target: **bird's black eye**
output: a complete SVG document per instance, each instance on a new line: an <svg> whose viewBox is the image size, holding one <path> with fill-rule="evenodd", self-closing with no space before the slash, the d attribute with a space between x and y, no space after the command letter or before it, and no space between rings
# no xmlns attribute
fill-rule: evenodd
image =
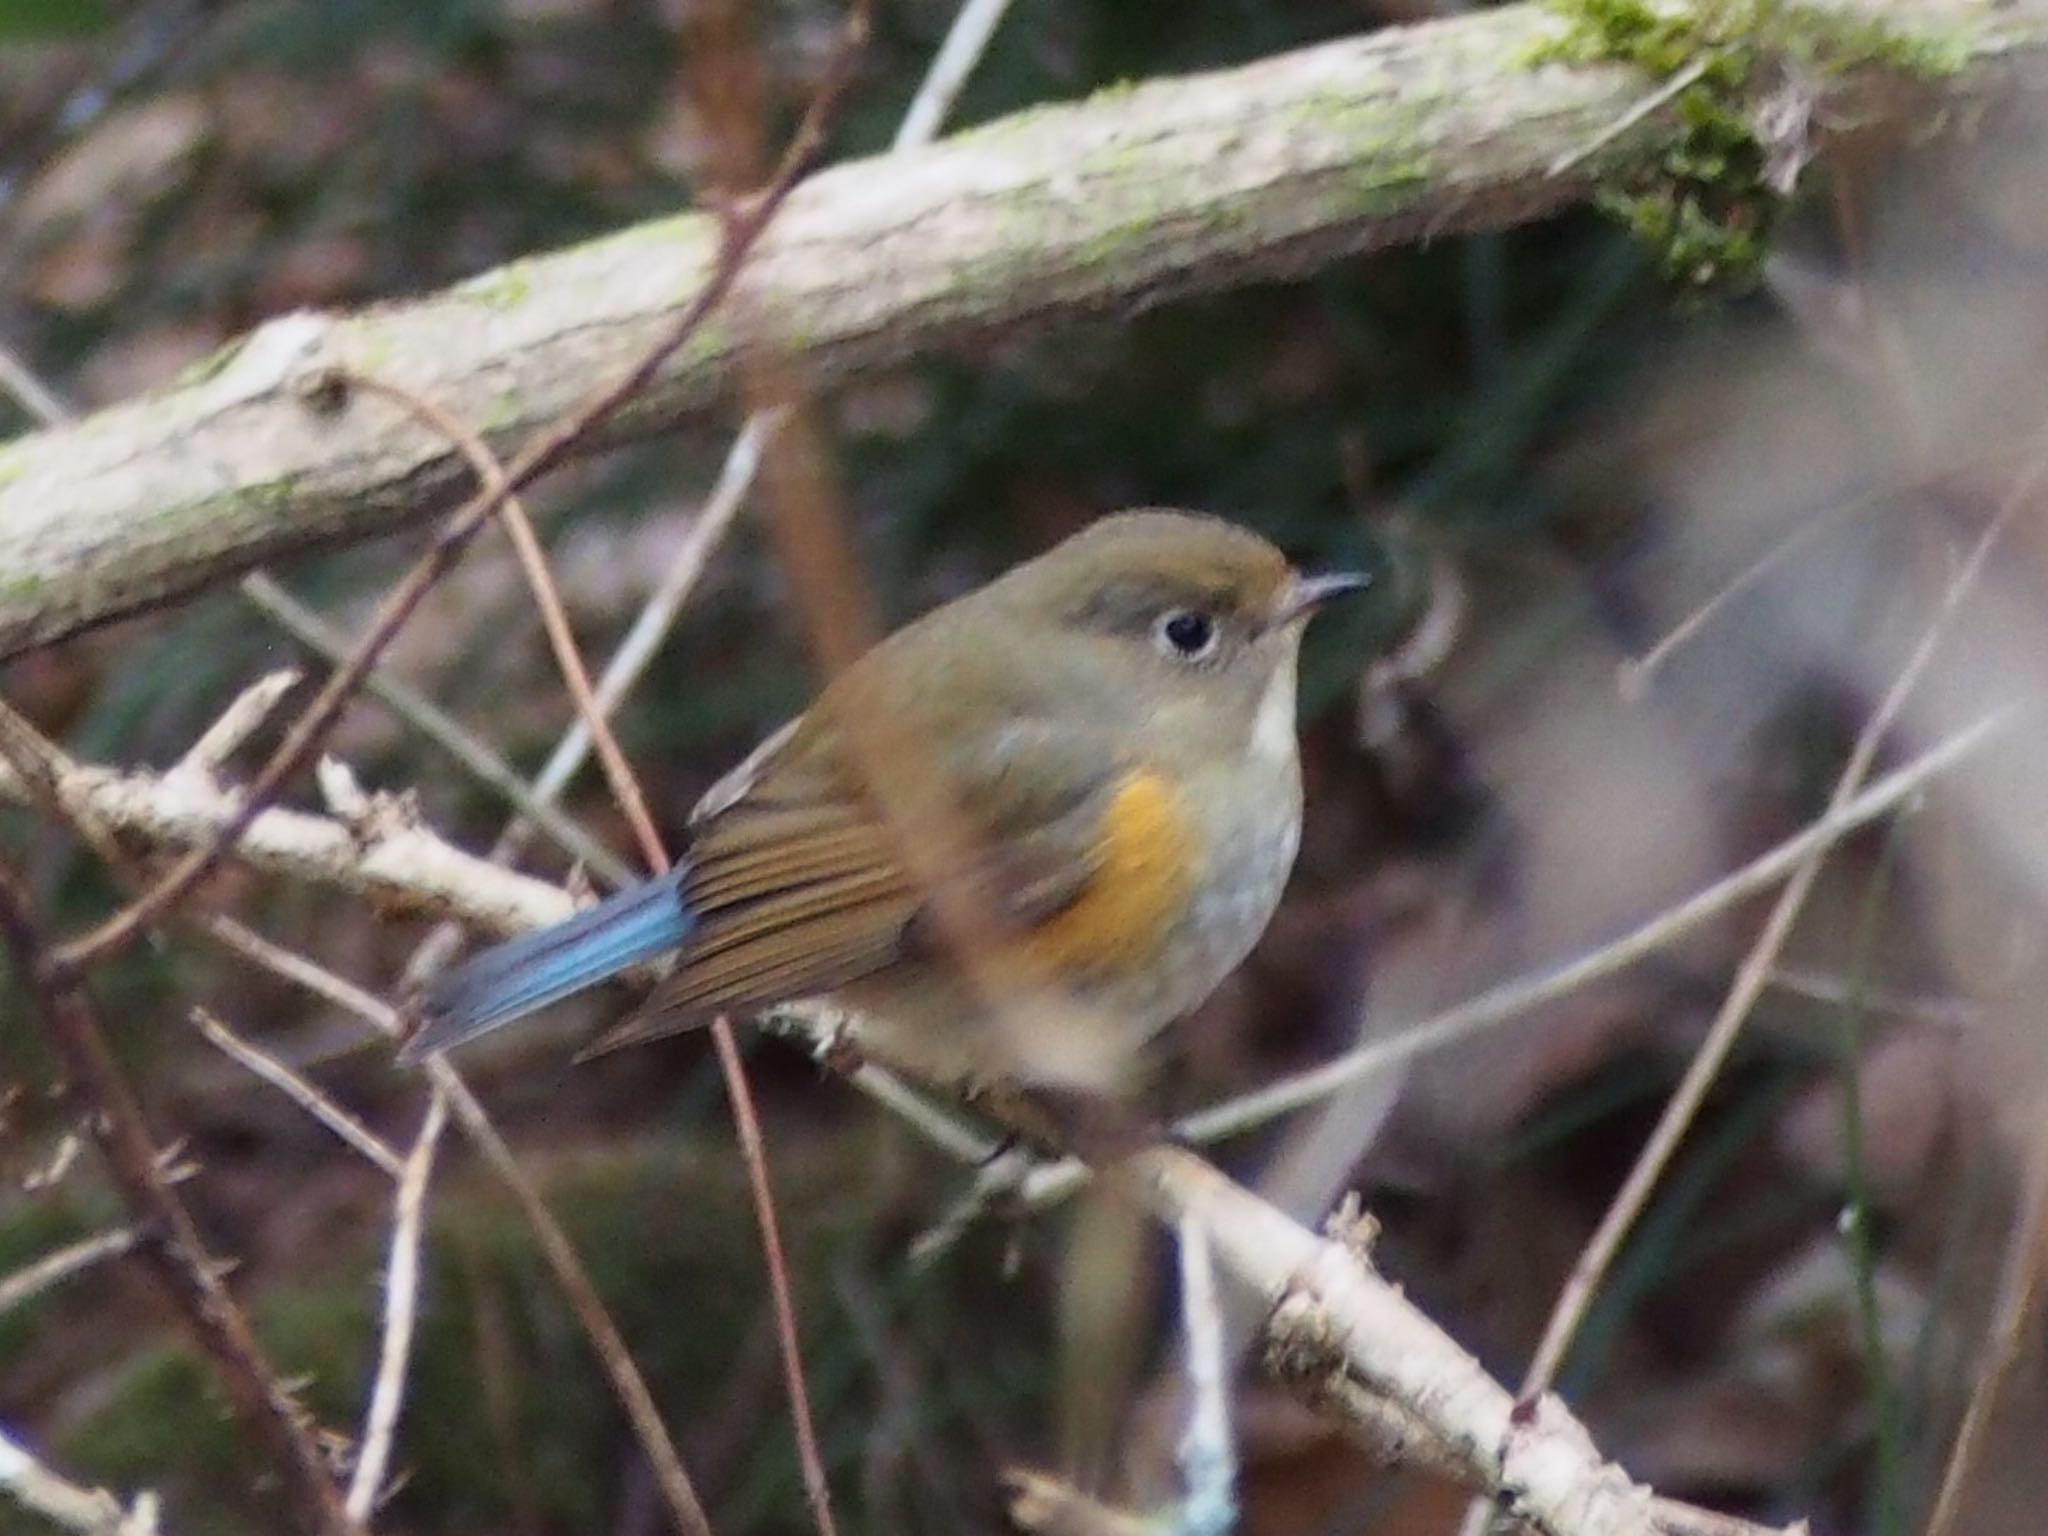
<svg viewBox="0 0 2048 1536"><path fill-rule="evenodd" d="M1215 649L1218 639L1217 625L1209 614L1197 610L1177 609L1162 615L1155 628L1155 635L1162 648L1168 655L1180 660L1195 661L1206 659Z"/></svg>

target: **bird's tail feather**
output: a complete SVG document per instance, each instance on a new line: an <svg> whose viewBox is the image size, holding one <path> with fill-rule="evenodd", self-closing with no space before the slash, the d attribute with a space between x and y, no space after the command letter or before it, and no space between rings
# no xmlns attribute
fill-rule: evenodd
<svg viewBox="0 0 2048 1536"><path fill-rule="evenodd" d="M403 1049L406 1060L452 1048L606 980L679 946L697 924L681 892L686 870L680 866L662 877L630 888L562 922L510 940L485 951L434 981L417 1007L424 1022Z"/></svg>

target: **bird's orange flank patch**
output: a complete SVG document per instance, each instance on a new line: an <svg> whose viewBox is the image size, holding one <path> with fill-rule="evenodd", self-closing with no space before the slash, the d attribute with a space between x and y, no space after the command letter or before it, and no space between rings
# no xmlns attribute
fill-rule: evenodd
<svg viewBox="0 0 2048 1536"><path fill-rule="evenodd" d="M1103 818L1094 872L1076 899L1034 929L1026 946L1032 959L1058 977L1097 975L1145 963L1185 908L1195 879L1198 852L1179 795L1165 776L1142 770L1130 775L1117 790Z"/></svg>

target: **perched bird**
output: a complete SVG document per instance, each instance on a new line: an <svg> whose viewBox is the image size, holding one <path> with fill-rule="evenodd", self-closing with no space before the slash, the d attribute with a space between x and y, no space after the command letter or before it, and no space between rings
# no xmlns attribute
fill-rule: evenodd
<svg viewBox="0 0 2048 1536"><path fill-rule="evenodd" d="M672 951L676 961L641 1012L606 1041L643 1038L798 1000L825 998L850 1012L858 1050L927 1082L967 1088L1008 1084L1115 1090L1151 1036L1202 1001L1250 950L1272 915L1298 848L1302 802L1295 719L1298 652L1306 620L1324 602L1365 585L1358 575L1302 575L1266 540L1217 518L1144 509L1105 517L1047 552L896 632L833 681L805 714L774 735L699 802L677 867L554 926L498 945L445 975L420 999L409 1055L444 1050ZM920 819L891 806L899 766L903 785L936 785L944 824L964 833L950 873L967 877L953 909L911 855ZM990 921L962 939L959 908Z"/></svg>

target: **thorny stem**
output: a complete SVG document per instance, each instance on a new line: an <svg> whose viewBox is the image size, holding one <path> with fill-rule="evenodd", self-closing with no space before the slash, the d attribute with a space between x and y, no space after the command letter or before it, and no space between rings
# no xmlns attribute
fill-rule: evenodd
<svg viewBox="0 0 2048 1536"><path fill-rule="evenodd" d="M162 1171L141 1109L107 1044L91 1003L76 972L53 964L28 892L14 869L0 862L0 938L11 951L31 1006L76 1091L93 1112L84 1117L124 1202L144 1235L136 1249L176 1307L196 1343L212 1359L237 1413L273 1465L300 1526L327 1536L359 1536L303 1411L268 1362L246 1316L223 1283L218 1265L207 1254L196 1226Z"/></svg>

